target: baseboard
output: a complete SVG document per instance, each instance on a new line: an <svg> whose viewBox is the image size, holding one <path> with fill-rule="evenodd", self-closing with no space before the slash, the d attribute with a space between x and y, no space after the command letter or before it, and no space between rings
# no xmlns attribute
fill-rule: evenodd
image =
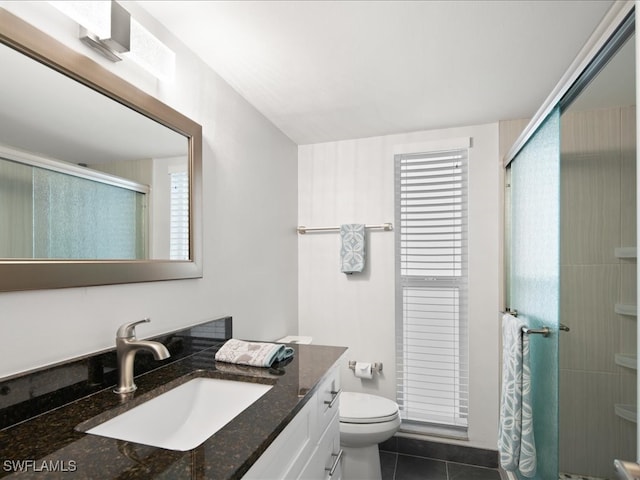
<svg viewBox="0 0 640 480"><path fill-rule="evenodd" d="M479 466L490 468L498 468L498 452L494 450L483 449L411 438L398 436L395 436L379 445L380 450L390 452L429 458L440 460Z"/></svg>

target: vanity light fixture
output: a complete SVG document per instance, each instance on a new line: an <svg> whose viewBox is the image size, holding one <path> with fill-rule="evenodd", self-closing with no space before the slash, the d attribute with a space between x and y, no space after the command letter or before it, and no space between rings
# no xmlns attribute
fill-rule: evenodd
<svg viewBox="0 0 640 480"><path fill-rule="evenodd" d="M102 37L93 33L80 23L80 30L79 37L81 41L97 51L110 60L114 62L122 60L121 54L130 51L131 27L131 18L129 12L120 5L114 1L110 2L110 21L108 22L110 26L109 33L106 37Z"/></svg>
<svg viewBox="0 0 640 480"><path fill-rule="evenodd" d="M49 3L80 25L79 37L81 41L113 62L121 61L126 57L148 71L161 80L170 80L174 77L175 59L175 53L171 50L132 17L128 11L114 0L104 0L88 1L50 1Z"/></svg>
<svg viewBox="0 0 640 480"><path fill-rule="evenodd" d="M158 78L165 81L169 81L173 79L175 71L175 53L144 27L135 19L130 18L130 50L124 55Z"/></svg>
<svg viewBox="0 0 640 480"><path fill-rule="evenodd" d="M99 38L106 38L110 35L111 27L111 14L112 4L111 0L98 0L94 1L50 1L49 3L68 17L91 32Z"/></svg>

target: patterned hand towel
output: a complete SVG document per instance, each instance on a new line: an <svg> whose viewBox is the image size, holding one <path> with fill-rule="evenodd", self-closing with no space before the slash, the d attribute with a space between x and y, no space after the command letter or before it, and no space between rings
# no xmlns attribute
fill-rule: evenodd
<svg viewBox="0 0 640 480"><path fill-rule="evenodd" d="M219 349L215 356L216 361L254 366L259 367L271 367L274 363L282 361L293 356L294 352L293 348L280 344L256 342L249 342L236 339L230 339Z"/></svg>
<svg viewBox="0 0 640 480"><path fill-rule="evenodd" d="M340 254L341 258L341 273L350 274L363 271L365 263L365 224L343 224L340 228L340 234L342 241Z"/></svg>
<svg viewBox="0 0 640 480"><path fill-rule="evenodd" d="M531 395L531 383L529 361L529 340L527 335L523 335L522 328L526 325L513 315L505 314L502 320L503 363L502 386L498 447L502 469L512 472L519 470L524 477L534 477L536 470L536 451L533 430Z"/></svg>

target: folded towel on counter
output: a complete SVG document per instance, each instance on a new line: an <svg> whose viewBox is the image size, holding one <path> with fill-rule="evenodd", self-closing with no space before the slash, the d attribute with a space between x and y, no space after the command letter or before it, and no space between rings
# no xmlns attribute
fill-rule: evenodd
<svg viewBox="0 0 640 480"><path fill-rule="evenodd" d="M531 381L529 361L529 339L527 335L523 335L522 328L526 325L520 319L506 313L502 320L502 340L503 344L502 365L503 372L502 381L498 447L501 467L507 471L512 472L519 470L524 477L531 477L535 476L537 458L533 427L531 391Z"/></svg>
<svg viewBox="0 0 640 480"><path fill-rule="evenodd" d="M340 234L342 241L340 254L341 258L341 272L347 274L362 272L365 264L365 224L343 224L340 228Z"/></svg>
<svg viewBox="0 0 640 480"><path fill-rule="evenodd" d="M216 361L254 366L259 367L270 367L275 363L285 360L292 357L294 353L294 349L281 344L242 341L237 339L230 339L219 349L215 356Z"/></svg>

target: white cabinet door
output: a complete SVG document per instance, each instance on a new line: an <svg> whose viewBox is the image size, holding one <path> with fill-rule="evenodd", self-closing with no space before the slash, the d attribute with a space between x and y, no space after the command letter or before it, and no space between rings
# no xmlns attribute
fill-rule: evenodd
<svg viewBox="0 0 640 480"><path fill-rule="evenodd" d="M276 480L296 478L315 449L318 437L315 437L317 417L317 405L313 397L301 410L254 464L247 473L243 476L243 480Z"/></svg>
<svg viewBox="0 0 640 480"><path fill-rule="evenodd" d="M342 475L341 464L341 456L339 430L339 417L337 411L319 442L317 448L312 455L304 469L298 478L300 480L340 480Z"/></svg>

